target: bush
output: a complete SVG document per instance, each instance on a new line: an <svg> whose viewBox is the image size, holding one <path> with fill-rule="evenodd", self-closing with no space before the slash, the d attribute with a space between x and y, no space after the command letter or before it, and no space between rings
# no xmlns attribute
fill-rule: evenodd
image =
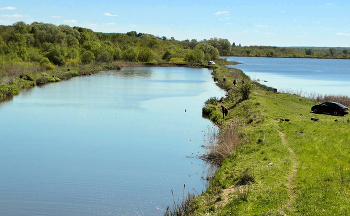
<svg viewBox="0 0 350 216"><path fill-rule="evenodd" d="M185 60L183 59L185 58L171 58L169 62L169 63L182 64L186 64Z"/></svg>
<svg viewBox="0 0 350 216"><path fill-rule="evenodd" d="M43 68L47 70L51 70L54 69L54 65L49 61L49 59L44 57L44 58L41 59L39 65L40 63L41 68Z"/></svg>
<svg viewBox="0 0 350 216"><path fill-rule="evenodd" d="M216 106L218 102L219 99L215 97L212 97L206 101L205 104L209 104L214 105Z"/></svg>
<svg viewBox="0 0 350 216"><path fill-rule="evenodd" d="M242 100L246 100L248 99L252 89L252 85L249 83L247 82L243 84L238 90Z"/></svg>
<svg viewBox="0 0 350 216"><path fill-rule="evenodd" d="M81 60L79 59L68 59L66 62L66 66L71 66L69 67L74 66L78 66L82 64Z"/></svg>
<svg viewBox="0 0 350 216"><path fill-rule="evenodd" d="M209 105L202 108L202 114L205 115L210 116L210 114L216 110L216 107L212 105Z"/></svg>

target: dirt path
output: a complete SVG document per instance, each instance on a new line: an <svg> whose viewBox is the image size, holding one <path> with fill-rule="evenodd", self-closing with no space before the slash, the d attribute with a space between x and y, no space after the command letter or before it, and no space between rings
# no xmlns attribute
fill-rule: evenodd
<svg viewBox="0 0 350 216"><path fill-rule="evenodd" d="M288 184L289 192L291 196L290 200L286 203L286 208L290 210L295 200L296 196L294 192L294 183L295 185L294 178L297 171L297 158L293 150L289 147L287 142L285 138L285 134L283 132L279 131L282 141L283 145L285 145L289 151L291 155L292 163L292 171L288 179Z"/></svg>

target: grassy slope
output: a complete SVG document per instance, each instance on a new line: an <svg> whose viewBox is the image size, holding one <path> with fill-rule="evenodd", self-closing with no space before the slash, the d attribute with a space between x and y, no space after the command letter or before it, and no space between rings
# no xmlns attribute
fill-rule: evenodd
<svg viewBox="0 0 350 216"><path fill-rule="evenodd" d="M348 200L350 195L350 141L348 116L343 117L311 113L310 108L314 104L311 100L294 95L284 94L276 94L254 88L250 99L238 104L234 101L227 100L222 104L230 109L228 117L223 121L220 117L218 124L223 128L231 121L237 122L241 125L239 133L243 141L240 147L233 149L232 155L224 161L221 168L216 173L207 191L196 199L192 204L194 211L193 215L200 215L207 213L214 215L348 215L350 207ZM230 84L233 78L229 76L235 73L221 68L221 72L213 73L219 79L219 86L230 85L226 88L234 88ZM220 115L220 103L212 116ZM319 121L310 121L313 116L318 117ZM224 75L226 79L226 84L220 83ZM279 120L289 118L290 122ZM272 166L266 166L270 163L276 164ZM283 136L286 142L281 142Z"/></svg>

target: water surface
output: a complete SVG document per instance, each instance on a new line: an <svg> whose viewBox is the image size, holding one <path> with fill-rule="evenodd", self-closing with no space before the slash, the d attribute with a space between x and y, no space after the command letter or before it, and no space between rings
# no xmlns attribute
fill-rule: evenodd
<svg viewBox="0 0 350 216"><path fill-rule="evenodd" d="M350 96L350 59L318 59L284 58L242 57L228 57L228 61L235 61L243 64L228 66L243 70L252 79L257 80L259 79L261 83L278 89L279 90L285 90L293 92L301 92L327 94L340 95L345 95Z"/></svg>
<svg viewBox="0 0 350 216"><path fill-rule="evenodd" d="M186 191L205 191L205 183L200 179L205 169L202 161L185 156L201 153L200 147L203 143L203 132L211 122L201 117L201 109L205 100L214 96L222 96L222 92L213 82L208 69L171 68L124 68L120 71L110 71L86 77L76 77L70 80L43 86L23 91L11 101L0 104L0 215L162 215L165 208L174 202L170 189L174 190L176 201L183 193L183 185L186 184Z"/></svg>

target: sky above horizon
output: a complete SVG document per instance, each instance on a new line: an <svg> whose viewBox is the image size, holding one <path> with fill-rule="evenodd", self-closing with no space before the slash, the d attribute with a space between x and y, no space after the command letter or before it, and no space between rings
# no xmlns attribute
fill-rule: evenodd
<svg viewBox="0 0 350 216"><path fill-rule="evenodd" d="M157 0L141 1L137 0L119 1L102 0L98 1L86 0L62 0L58 1L42 0L3 0L0 4L0 25L10 25L15 22L22 21L27 23L38 22L51 23L57 25L66 24L72 26L79 26L91 29L98 32L108 32L123 33L134 31L160 36L173 37L177 40L194 39L201 40L215 37L228 39L231 43L234 42L243 46L255 45L278 46L306 46L329 47L350 47L350 1L340 0L336 1L326 0L292 0L288 1L282 0L269 0L265 1L251 0L242 1L228 0L211 1L205 0L193 0L163 1Z"/></svg>

